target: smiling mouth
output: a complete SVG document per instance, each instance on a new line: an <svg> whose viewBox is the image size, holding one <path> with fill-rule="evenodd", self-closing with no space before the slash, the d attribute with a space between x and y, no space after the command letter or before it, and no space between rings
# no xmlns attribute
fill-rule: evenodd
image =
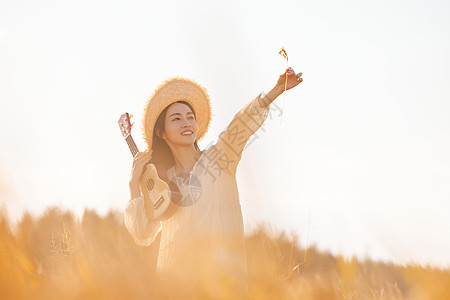
<svg viewBox="0 0 450 300"><path fill-rule="evenodd" d="M189 130L187 131L186 131L182 133L181 134L181 135L186 136L192 135L193 133L194 132Z"/></svg>

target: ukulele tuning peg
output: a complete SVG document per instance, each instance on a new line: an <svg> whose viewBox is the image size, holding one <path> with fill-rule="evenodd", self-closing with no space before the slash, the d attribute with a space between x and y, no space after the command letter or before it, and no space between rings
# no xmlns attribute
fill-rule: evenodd
<svg viewBox="0 0 450 300"><path fill-rule="evenodd" d="M130 115L129 115L131 119L133 116L131 113Z"/></svg>

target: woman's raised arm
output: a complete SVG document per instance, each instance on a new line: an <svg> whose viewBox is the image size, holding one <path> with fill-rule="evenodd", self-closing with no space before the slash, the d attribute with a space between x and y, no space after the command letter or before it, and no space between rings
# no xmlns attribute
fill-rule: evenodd
<svg viewBox="0 0 450 300"><path fill-rule="evenodd" d="M286 90L291 89L296 86L303 81L302 74L301 72L296 74L293 69L289 67L285 71L284 73L280 75L274 88L265 95L264 99L260 99L262 100L261 106L267 106L275 100L279 95L283 93L286 86Z"/></svg>
<svg viewBox="0 0 450 300"><path fill-rule="evenodd" d="M267 94L261 93L249 102L238 112L225 130L220 134L217 142L211 152L209 150L210 160L215 162L212 167L210 164L209 168L213 167L218 175L223 171L230 175L235 175L237 167L242 155L243 150L251 136L261 127L267 118L270 105L277 97L283 93L286 85L286 90L290 89L298 85L303 80L301 77L302 73L297 74L289 67L284 73L280 75L276 84ZM287 85L286 82L286 73L287 75Z"/></svg>

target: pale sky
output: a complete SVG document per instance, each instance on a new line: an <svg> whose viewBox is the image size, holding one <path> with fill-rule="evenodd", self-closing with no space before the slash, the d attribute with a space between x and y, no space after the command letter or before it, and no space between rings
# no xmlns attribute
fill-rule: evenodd
<svg viewBox="0 0 450 300"><path fill-rule="evenodd" d="M125 111L135 115L132 134L141 150L145 148L140 127L142 111L148 97L161 82L176 75L191 78L204 86L210 95L213 113L211 128L199 145L201 149L214 142L238 110L260 92L270 90L286 67L286 60L277 52L284 46L289 56L289 66L303 74L304 83L280 96L272 105L284 108L282 123L275 113L257 133L258 137L245 149L237 173L240 197L247 233L259 222L270 223L273 228L297 233L301 241L333 253L398 262L415 262L450 268L450 74L450 3L445 1L229 1L221 3L210 1L3 1L0 6L0 123L2 142L0 149L0 200L7 208L13 220L18 220L24 209L39 214L53 204L71 210L79 217L87 207L105 215L110 209L123 210L128 200L128 182L131 165L131 155L119 131L117 120Z"/></svg>

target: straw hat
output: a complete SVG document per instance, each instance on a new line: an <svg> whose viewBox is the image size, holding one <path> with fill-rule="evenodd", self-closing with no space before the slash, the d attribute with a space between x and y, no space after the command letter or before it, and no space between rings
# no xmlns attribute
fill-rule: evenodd
<svg viewBox="0 0 450 300"><path fill-rule="evenodd" d="M196 82L189 79L177 76L166 80L160 84L149 99L144 109L144 113L142 121L142 128L144 135L145 142L147 143L148 149L151 149L152 145L153 132L155 124L159 116L165 108L171 104L181 100L188 102L192 107L196 116L196 120L198 125L197 141L201 140L209 129L211 118L211 109L210 100L208 95L206 89Z"/></svg>

